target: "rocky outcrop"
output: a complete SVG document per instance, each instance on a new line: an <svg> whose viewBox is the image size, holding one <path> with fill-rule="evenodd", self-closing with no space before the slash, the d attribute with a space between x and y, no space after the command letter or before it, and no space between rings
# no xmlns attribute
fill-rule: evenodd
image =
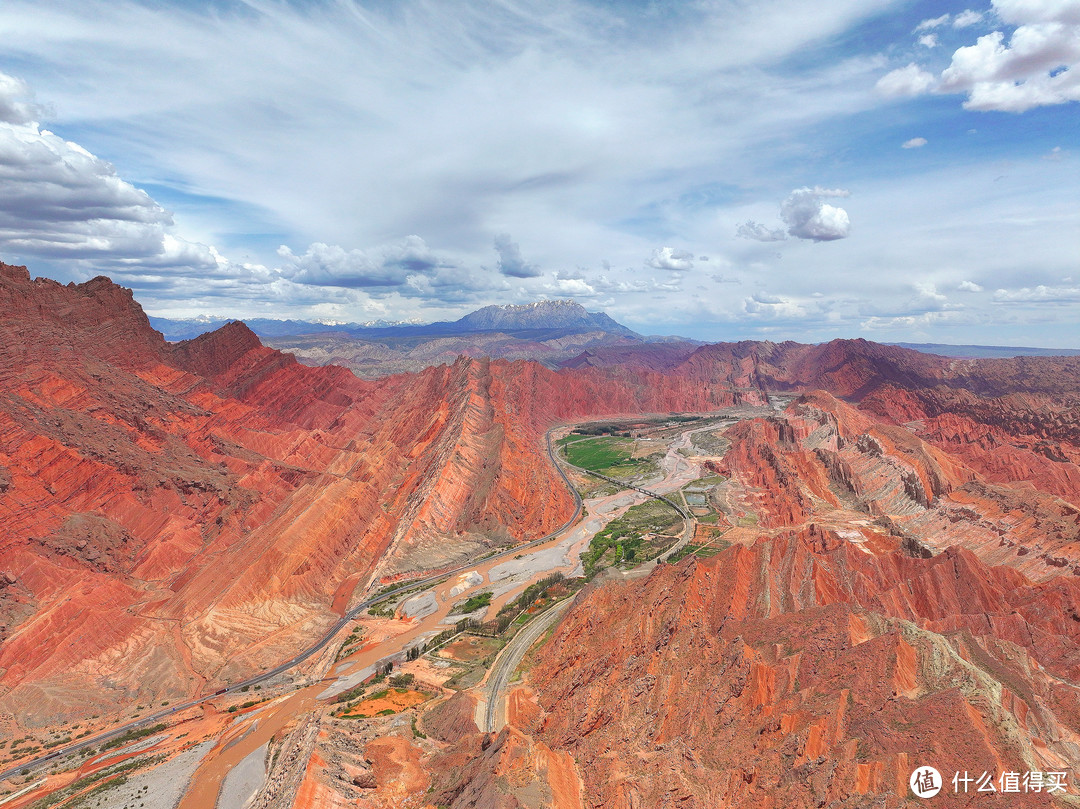
<svg viewBox="0 0 1080 809"><path fill-rule="evenodd" d="M169 345L152 328L131 294L102 277L78 286L32 279L25 268L0 266L0 311L4 311L0 349L0 567L19 583L0 589L0 616L5 640L0 648L0 710L40 725L93 713L119 716L131 704L182 698L288 658L337 618L331 604L373 576L442 565L493 544L547 534L572 515L575 503L546 457L542 433L554 421L600 415L709 409L740 400L744 393L650 371L597 367L556 373L534 363L463 358L416 374L363 382L341 367L307 367L261 344L242 323L234 323L185 343Z"/></svg>
<svg viewBox="0 0 1080 809"><path fill-rule="evenodd" d="M1075 676L1080 624L1063 625L1045 613L1045 604L1073 604L1080 590L1072 581L1037 586L1012 570L987 567L959 548L925 561L900 554L867 554L828 531L815 528L730 550L712 560L660 567L645 582L596 588L565 617L529 675L541 713L527 730L539 741L575 757L591 804L615 807L658 805L675 800L686 806L904 806L908 775L917 763L932 762L940 771L1049 769L1080 760L1074 740L1075 706L1055 678ZM1046 795L1018 796L1012 806L1052 806Z"/></svg>

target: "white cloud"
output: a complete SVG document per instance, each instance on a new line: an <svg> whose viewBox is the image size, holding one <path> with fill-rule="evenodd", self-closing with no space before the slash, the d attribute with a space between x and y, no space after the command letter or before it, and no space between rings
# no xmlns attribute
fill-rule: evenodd
<svg viewBox="0 0 1080 809"><path fill-rule="evenodd" d="M927 139L922 137L916 137L911 139L910 139L901 144L901 148L906 149L911 149L920 148L924 146L928 143Z"/></svg>
<svg viewBox="0 0 1080 809"><path fill-rule="evenodd" d="M906 67L893 70L880 78L875 85L877 91L881 94L888 97L911 96L925 93L932 89L935 83L935 79L933 75L914 63L910 63Z"/></svg>
<svg viewBox="0 0 1080 809"><path fill-rule="evenodd" d="M43 110L37 105L31 101L31 94L29 88L23 80L0 72L0 122L11 124L27 124L40 119Z"/></svg>
<svg viewBox="0 0 1080 809"><path fill-rule="evenodd" d="M650 258L646 261L646 265L653 268L674 271L686 271L693 268L693 253L670 247L655 248Z"/></svg>
<svg viewBox="0 0 1080 809"><path fill-rule="evenodd" d="M382 246L373 250L347 249L340 246L313 242L303 255L297 255L286 245L279 247L278 254L285 262L281 273L287 278L297 283L352 288L398 287L406 284L412 276L427 274L448 264L438 259L420 236L411 235L401 241Z"/></svg>
<svg viewBox="0 0 1080 809"><path fill-rule="evenodd" d="M956 15L952 22L952 26L957 29L969 27L978 23L983 19L983 13L968 9Z"/></svg>
<svg viewBox="0 0 1080 809"><path fill-rule="evenodd" d="M1055 22L1075 25L1080 23L1080 4L1074 0L994 0L993 7L998 17L1004 22L1017 25L1035 23L1048 23Z"/></svg>
<svg viewBox="0 0 1080 809"><path fill-rule="evenodd" d="M824 199L850 196L850 192L842 189L827 189L820 187L804 187L793 191L781 205L780 216L788 226L788 233L797 238L818 241L830 241L846 238L850 233L850 221L847 213L844 209L825 203Z"/></svg>
<svg viewBox="0 0 1080 809"><path fill-rule="evenodd" d="M911 338L913 331L933 328L964 318L964 314L954 311L929 311L916 315L904 315L888 317L880 316L872 316L863 321L860 325L865 331L901 331L905 337Z"/></svg>
<svg viewBox="0 0 1080 809"><path fill-rule="evenodd" d="M979 38L975 45L960 48L954 53L951 64L942 74L941 89L946 92L968 92L968 99L964 105L968 109L1022 112L1035 107L1080 100L1080 36L1080 27L1054 22L1019 26L1006 44L1004 33L997 31Z"/></svg>
<svg viewBox="0 0 1080 809"><path fill-rule="evenodd" d="M171 233L172 215L141 190L120 178L113 166L74 143L65 140L34 122L16 123L24 110L0 96L0 111L9 118L0 124L0 248L9 254L99 262L98 266L124 270L124 261L135 260L147 266L187 267L196 273L218 268L218 263L209 247L188 242Z"/></svg>
<svg viewBox="0 0 1080 809"><path fill-rule="evenodd" d="M748 220L739 225L736 231L736 236L742 238L765 242L783 241L788 237L783 228L770 228L765 225L752 220Z"/></svg>
<svg viewBox="0 0 1080 809"><path fill-rule="evenodd" d="M500 233L494 237L494 246L499 256L497 265L498 271L504 275L519 278L527 278L536 277L541 274L537 265L525 262L522 256L519 245L511 240L510 234Z"/></svg>
<svg viewBox="0 0 1080 809"><path fill-rule="evenodd" d="M801 320L822 314L824 310L822 303L815 301L802 301L789 297L773 295L765 292L758 292L742 300L742 312L753 319L778 320Z"/></svg>
<svg viewBox="0 0 1080 809"><path fill-rule="evenodd" d="M1038 285L1034 287L1025 287L1014 289L998 288L993 295L993 302L1002 304L1019 303L1056 303L1060 304L1080 302L1080 288L1072 287L1059 287L1044 285Z"/></svg>
<svg viewBox="0 0 1080 809"><path fill-rule="evenodd" d="M975 44L961 47L954 52L950 64L937 80L928 72L913 63L884 75L877 83L877 90L887 96L918 95L929 91L968 94L963 107L973 110L1020 113L1036 107L1062 104L1080 100L1080 0L993 0L993 8L999 21L1015 27L1010 35L1000 29L978 38ZM953 28L966 28L983 20L984 14L967 9L953 18Z"/></svg>
<svg viewBox="0 0 1080 809"><path fill-rule="evenodd" d="M597 295L597 290L582 278L558 278L552 283L546 284L545 288L553 294L577 297L589 297Z"/></svg>
<svg viewBox="0 0 1080 809"><path fill-rule="evenodd" d="M918 38L918 44L928 48L935 48L940 44L936 34L931 33L923 35Z"/></svg>
<svg viewBox="0 0 1080 809"><path fill-rule="evenodd" d="M950 14L946 13L938 17L924 20L918 24L914 30L917 32L937 28L947 23L950 19Z"/></svg>
<svg viewBox="0 0 1080 809"><path fill-rule="evenodd" d="M979 292L983 291L983 287L976 283L969 280L963 280L957 287L958 290L970 292Z"/></svg>

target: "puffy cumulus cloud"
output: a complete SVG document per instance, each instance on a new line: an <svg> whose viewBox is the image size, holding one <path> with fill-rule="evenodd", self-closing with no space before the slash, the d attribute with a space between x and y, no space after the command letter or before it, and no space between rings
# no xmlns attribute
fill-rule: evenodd
<svg viewBox="0 0 1080 809"><path fill-rule="evenodd" d="M556 295L575 297L593 297L598 294L597 290L592 285L582 278L556 277L553 282L543 285L546 291Z"/></svg>
<svg viewBox="0 0 1080 809"><path fill-rule="evenodd" d="M498 256L497 269L504 275L517 278L529 278L538 277L541 273L537 265L526 262L523 258L518 244L511 240L509 233L500 233L494 237L494 246Z"/></svg>
<svg viewBox="0 0 1080 809"><path fill-rule="evenodd" d="M861 322L860 327L867 331L892 331L899 330L909 333L921 333L925 330L944 325L971 320L966 314L954 310L942 311L934 310L915 315L879 316L871 316Z"/></svg>
<svg viewBox="0 0 1080 809"><path fill-rule="evenodd" d="M969 27L983 20L983 13L968 9L961 12L954 17L952 23L953 28L959 29Z"/></svg>
<svg viewBox="0 0 1080 809"><path fill-rule="evenodd" d="M1019 113L1036 107L1062 104L1080 100L1080 0L994 0L993 9L998 20L1014 27L1010 35L999 29L978 38L975 43L955 49L950 63L938 79L914 63L887 73L877 81L877 90L887 96L910 96L930 92L967 94L964 108L982 111L1001 111ZM982 21L984 14L967 9L951 20L954 28L963 29Z"/></svg>
<svg viewBox="0 0 1080 809"><path fill-rule="evenodd" d="M1027 24L1017 27L1007 42L1003 32L997 31L979 38L975 45L959 48L953 55L952 61L942 74L940 88L944 92L966 92L968 97L963 106L968 109L1022 112L1035 107L1059 104L1080 100L1080 25L1056 22Z"/></svg>
<svg viewBox="0 0 1080 809"><path fill-rule="evenodd" d="M693 268L693 253L670 247L655 248L651 256L646 262L646 266L658 269L673 271L686 271Z"/></svg>
<svg viewBox="0 0 1080 809"><path fill-rule="evenodd" d="M478 269L459 265L443 265L427 273L415 273L409 275L405 285L395 292L407 298L422 298L437 304L466 304L473 305L479 302L490 303L490 296L508 293L511 287L507 279Z"/></svg>
<svg viewBox="0 0 1080 809"><path fill-rule="evenodd" d="M122 179L111 164L93 155L83 147L41 127L37 119L45 110L32 102L29 87L19 79L0 73L0 218L0 248L6 255L64 261L79 274L106 272L123 276L124 283L151 289L169 285L171 277L186 276L203 280L216 274L231 280L247 274L243 267L232 267L210 246L182 238L174 232L172 215L141 189Z"/></svg>
<svg viewBox="0 0 1080 809"><path fill-rule="evenodd" d="M983 291L983 287L976 283L969 280L964 280L957 286L957 290L969 292L979 292Z"/></svg>
<svg viewBox="0 0 1080 809"><path fill-rule="evenodd" d="M910 139L901 144L901 148L906 149L911 149L920 148L924 146L928 143L927 139L922 137L916 137L911 139Z"/></svg>
<svg viewBox="0 0 1080 809"><path fill-rule="evenodd" d="M781 205L780 216L788 227L788 233L797 238L815 241L830 241L846 238L850 233L850 222L848 214L844 209L828 204L824 200L828 198L844 198L850 196L848 190L804 187L794 190Z"/></svg>
<svg viewBox="0 0 1080 809"><path fill-rule="evenodd" d="M739 225L736 231L736 236L741 238L764 242L768 242L783 241L788 237L782 228L770 228L765 225L752 220L749 220Z"/></svg>
<svg viewBox="0 0 1080 809"><path fill-rule="evenodd" d="M189 261L194 269L207 269L217 264L208 247L185 242L167 232L173 224L171 214L141 190L120 178L112 165L34 123L0 123L0 247L11 254L103 262L114 260L141 261L149 265L178 267Z"/></svg>
<svg viewBox="0 0 1080 809"><path fill-rule="evenodd" d="M936 284L928 281L921 281L913 284L917 296L915 305L919 308L936 310L948 306L948 300L947 296L937 290Z"/></svg>
<svg viewBox="0 0 1080 809"><path fill-rule="evenodd" d="M927 92L935 86L935 76L914 63L910 63L906 66L892 71L879 78L874 88L881 94L888 97L896 97L920 95Z"/></svg>
<svg viewBox="0 0 1080 809"><path fill-rule="evenodd" d="M1008 289L1000 288L995 291L992 298L995 303L1004 304L1024 303L1061 304L1068 304L1080 302L1080 288L1060 286L1038 285L1034 287L1024 287L1016 289Z"/></svg>
<svg viewBox="0 0 1080 809"><path fill-rule="evenodd" d="M1004 22L1017 25L1032 23L1051 23L1080 24L1080 4L1074 0L994 0L993 7L998 17Z"/></svg>
<svg viewBox="0 0 1080 809"><path fill-rule="evenodd" d="M420 236L411 235L402 240L367 251L356 249L347 250L340 246L313 242L304 254L296 255L288 246L282 245L277 252L285 263L281 269L283 276L297 283L350 288L389 288L404 286L412 276L427 274L448 264L439 260Z"/></svg>
<svg viewBox="0 0 1080 809"><path fill-rule="evenodd" d="M762 320L804 320L811 317L819 316L823 310L822 304L816 301L808 302L801 302L792 298L778 296L763 292L758 292L743 299L741 306L743 314L751 319Z"/></svg>

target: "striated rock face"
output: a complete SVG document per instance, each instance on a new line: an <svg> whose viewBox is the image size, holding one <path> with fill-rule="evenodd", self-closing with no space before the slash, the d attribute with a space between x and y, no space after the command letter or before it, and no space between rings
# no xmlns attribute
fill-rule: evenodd
<svg viewBox="0 0 1080 809"><path fill-rule="evenodd" d="M810 528L728 550L712 560L660 567L645 581L594 588L569 612L529 673L540 711L526 729L538 741L574 756L593 807L659 806L672 801L684 806L902 806L912 767L930 761L941 771L1057 769L1080 761L1075 732L1079 717L1074 691L1057 678L1076 679L1080 623L1057 621L1048 604L1074 609L1080 590L1076 580L1036 585L1011 569L987 567L969 552L953 548L932 559L914 559L900 553L870 554L824 529ZM1054 805L1045 795L1018 796L1010 806Z"/></svg>
<svg viewBox="0 0 1080 809"><path fill-rule="evenodd" d="M1010 396L991 403L966 390L943 397L940 388L880 386L847 372L865 393L860 401L844 401L823 390L808 391L775 416L742 420L724 433L731 446L707 468L730 477L717 501L733 526L721 529L733 546L710 560L659 566L645 581L597 583L580 595L509 700L510 729L489 743L504 749L544 749L569 756L587 806L790 807L909 806L908 777L916 766L930 764L944 773L1062 771L1075 784L1080 767L1080 509L1062 497L1072 464L1064 395ZM456 772L449 795L490 796L496 772L529 781L529 769L506 756L458 767L461 743L430 763L436 784ZM1011 424L1026 424L1023 434L974 420L975 405L990 413L1009 407ZM1055 444L1044 466L1016 461L1032 438ZM1009 806L1058 806L1046 793L1009 795ZM737 375L730 365L714 370L718 378L752 385L753 374ZM971 796L946 794L934 799L944 806L973 806ZM965 404L948 412L942 401Z"/></svg>
<svg viewBox="0 0 1080 809"><path fill-rule="evenodd" d="M534 362L461 358L417 373L365 382L336 366L311 368L262 345L242 323L172 346L154 331L129 293L101 278L76 286L31 279L25 268L0 266L0 722L43 726L204 692L289 658L341 615L354 591L376 578L449 564L485 547L550 533L569 517L575 504L547 458L542 435L555 422L621 414L707 411L734 404L768 404L776 391L804 394L782 411L728 429L729 452L710 464L729 478L723 499L736 545L709 563L663 566L646 581L595 588L570 612L511 710L515 725L494 739L475 732L463 702L429 727L447 748L428 761L397 743L372 747L376 781L399 771L447 805L512 805L500 790L512 780L520 806L539 796L554 805L651 806L677 796L700 806L866 806L869 794L896 806L915 750L958 768L1071 769L1079 759L1080 705L1077 700L1080 560L1079 369L1072 360L954 361L859 341L815 345L743 343L647 353L609 349L555 372Z"/></svg>
<svg viewBox="0 0 1080 809"><path fill-rule="evenodd" d="M178 699L288 658L340 615L353 588L375 575L442 565L493 541L511 541L550 532L572 514L574 503L545 455L542 433L554 420L644 411L705 410L739 400L742 394L660 374L591 368L557 374L534 363L463 359L416 374L365 383L340 367L311 368L265 346L240 322L173 346L153 330L129 292L101 277L77 286L32 279L25 268L0 266L0 516L0 570L6 574L0 593L0 712L35 726L157 699Z"/></svg>

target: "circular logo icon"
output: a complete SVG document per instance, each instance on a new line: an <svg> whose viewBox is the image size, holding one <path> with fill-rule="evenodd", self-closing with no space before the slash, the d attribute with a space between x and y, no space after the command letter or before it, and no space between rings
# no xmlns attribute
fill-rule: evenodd
<svg viewBox="0 0 1080 809"><path fill-rule="evenodd" d="M909 780L909 784L912 791L918 798L929 798L938 794L943 784L941 775L934 767L920 766L913 771Z"/></svg>

